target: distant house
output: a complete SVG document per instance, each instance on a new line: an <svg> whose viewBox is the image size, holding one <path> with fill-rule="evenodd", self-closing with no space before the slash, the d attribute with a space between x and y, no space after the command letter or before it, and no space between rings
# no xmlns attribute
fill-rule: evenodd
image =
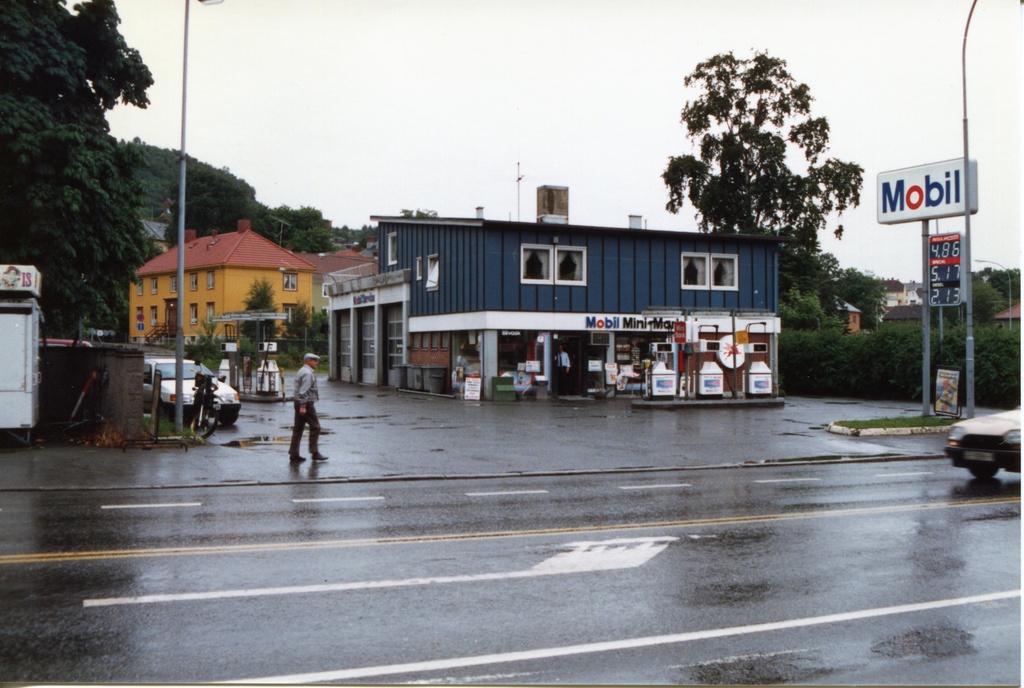
<svg viewBox="0 0 1024 688"><path fill-rule="evenodd" d="M1014 320L1018 322L1018 328L1020 325L1020 304L1016 304L1011 307L995 315L994 319L998 328L1012 329Z"/></svg>
<svg viewBox="0 0 1024 688"><path fill-rule="evenodd" d="M313 275L311 308L315 311L327 311L329 303L326 288L332 282L339 281L339 277L331 273L339 273L344 274L354 268L364 276L377 274L377 258L365 256L354 250L343 250L332 253L320 253L296 252L295 254L316 267L316 271Z"/></svg>
<svg viewBox="0 0 1024 688"><path fill-rule="evenodd" d="M255 280L264 278L275 288L275 303L281 312L291 313L301 301L312 303L312 286L316 266L253 231L249 220L240 220L235 233L213 233L206 237L197 237L194 229L186 230L184 249L184 309L183 332L186 340L193 340L204 332L203 324L222 314L246 310L244 303ZM129 330L137 343L174 336L177 326L177 267L179 247L176 246L147 262L137 272L137 281L130 287ZM219 323L215 330L219 334L234 334Z"/></svg>
<svg viewBox="0 0 1024 688"><path fill-rule="evenodd" d="M843 302L842 310L844 310L846 314L846 329L848 333L859 333L861 330L861 321L862 311L851 304L847 302Z"/></svg>
<svg viewBox="0 0 1024 688"><path fill-rule="evenodd" d="M922 321L922 310L920 306L900 305L887 309L882 317L882 321L886 323L902 323L916 326L920 326Z"/></svg>
<svg viewBox="0 0 1024 688"><path fill-rule="evenodd" d="M151 239L156 246L159 252L164 252L169 249L171 244L165 238L165 232L168 226L167 224L143 219L139 221L142 223L146 236Z"/></svg>
<svg viewBox="0 0 1024 688"><path fill-rule="evenodd" d="M895 279L882 280L885 286L885 307L890 308L898 306L919 305L923 304L923 286L921 283L913 282L904 283Z"/></svg>

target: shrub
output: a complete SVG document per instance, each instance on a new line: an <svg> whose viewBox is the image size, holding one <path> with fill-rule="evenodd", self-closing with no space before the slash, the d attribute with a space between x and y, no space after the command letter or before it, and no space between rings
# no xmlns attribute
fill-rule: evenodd
<svg viewBox="0 0 1024 688"><path fill-rule="evenodd" d="M836 395L873 399L921 399L921 332L919 328L891 324L882 326L874 333L843 335L829 331L783 331L779 338L779 359L781 383L787 394ZM975 329L975 404L1012 409L1020 404L1020 332L987 327ZM961 326L945 332L940 340L937 331L932 332L929 380L934 380L934 369L939 366L965 369L965 328Z"/></svg>

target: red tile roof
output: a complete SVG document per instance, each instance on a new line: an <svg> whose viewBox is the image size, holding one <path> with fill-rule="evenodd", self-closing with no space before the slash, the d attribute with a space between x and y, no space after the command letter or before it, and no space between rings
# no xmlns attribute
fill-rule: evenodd
<svg viewBox="0 0 1024 688"><path fill-rule="evenodd" d="M377 259L361 255L359 252L346 250L332 253L317 253L297 252L295 255L314 265L319 273L329 273L361 265L371 264L376 265Z"/></svg>
<svg viewBox="0 0 1024 688"><path fill-rule="evenodd" d="M232 233L219 233L215 236L202 237L185 242L184 264L186 270L208 267L235 266L290 268L300 271L316 271L317 267L252 230ZM177 271L178 247L175 246L149 261L137 271L140 276Z"/></svg>
<svg viewBox="0 0 1024 688"><path fill-rule="evenodd" d="M1012 320L1020 320L1020 312L1021 304L1017 303L1010 308L1004 310L994 316L994 319Z"/></svg>

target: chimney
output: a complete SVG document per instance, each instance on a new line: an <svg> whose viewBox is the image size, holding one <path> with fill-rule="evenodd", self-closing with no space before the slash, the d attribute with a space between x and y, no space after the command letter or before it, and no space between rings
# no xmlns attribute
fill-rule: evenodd
<svg viewBox="0 0 1024 688"><path fill-rule="evenodd" d="M537 223L568 224L568 187L560 186L551 186L545 185L537 188Z"/></svg>
<svg viewBox="0 0 1024 688"><path fill-rule="evenodd" d="M237 225L237 233L242 234L250 231L251 227L251 221L248 219L239 219Z"/></svg>
<svg viewBox="0 0 1024 688"><path fill-rule="evenodd" d="M629 215L629 229L643 229L642 216L640 215Z"/></svg>
<svg viewBox="0 0 1024 688"><path fill-rule="evenodd" d="M484 219L484 209L481 205L476 208L476 218L481 220Z"/></svg>
<svg viewBox="0 0 1024 688"><path fill-rule="evenodd" d="M184 240L186 243L195 241L197 237L197 229L185 229L184 234Z"/></svg>

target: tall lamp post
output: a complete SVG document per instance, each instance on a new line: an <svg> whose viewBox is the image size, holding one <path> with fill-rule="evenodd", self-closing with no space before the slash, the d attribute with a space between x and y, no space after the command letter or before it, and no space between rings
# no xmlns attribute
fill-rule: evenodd
<svg viewBox="0 0 1024 688"><path fill-rule="evenodd" d="M991 264L996 266L1007 272L1008 280L1008 296L1009 330L1012 331L1012 278L1010 275L1008 270L1002 265L994 261L986 260L980 260L980 259L974 262Z"/></svg>
<svg viewBox="0 0 1024 688"><path fill-rule="evenodd" d="M175 379L175 398L174 413L175 431L180 434L183 430L183 402L184 382L183 378L184 360L184 335L183 331L184 309L184 253L186 178L186 120L189 10L190 0L185 0L183 63L182 94L181 137L179 169L178 221L177 236L177 283L175 351L176 366ZM224 0L198 0L203 4L211 5L218 4Z"/></svg>
<svg viewBox="0 0 1024 688"><path fill-rule="evenodd" d="M965 28L962 50L963 129L965 212L965 224L962 280L964 301L966 305L966 324L965 369L966 379L966 418L975 417L975 373L972 293L970 219L972 205L970 175L968 133L966 70L966 55L967 37L971 20L977 1L973 0Z"/></svg>

